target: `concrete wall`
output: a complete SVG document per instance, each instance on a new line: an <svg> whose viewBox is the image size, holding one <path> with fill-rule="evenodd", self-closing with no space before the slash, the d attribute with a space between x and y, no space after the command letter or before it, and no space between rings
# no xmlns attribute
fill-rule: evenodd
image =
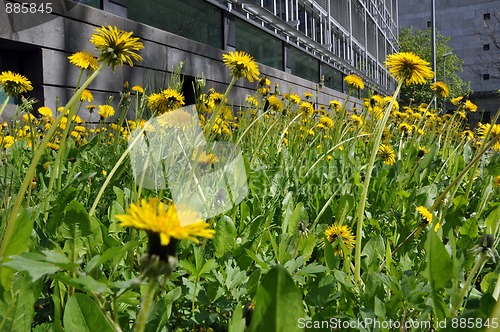
<svg viewBox="0 0 500 332"><path fill-rule="evenodd" d="M4 11L0 11L0 48L7 50L20 50L26 47L39 52L39 59L25 60L32 61L35 67L37 61L41 63L39 79L33 82L35 87L35 94L47 106L54 108L69 100L79 77L80 70L69 63L67 57L75 52L83 50L94 51L89 39L95 28L104 25L112 25L127 31L133 31L135 36L139 36L145 47L141 52L144 60L132 68L126 66L116 68L115 73L108 67L89 87L96 99L93 104L104 103L110 94L115 94L122 90L123 82L128 81L130 85L150 85L152 81L160 81L166 70L171 72L182 60L184 64L181 74L195 77L203 75L207 81L207 89L213 87L222 93L230 80L229 71L222 62L223 51L113 14L83 5L78 5L69 1L61 0L55 4L53 13L39 24L19 31L11 22ZM314 92L317 84L264 65L259 65L261 73L268 76L272 83L279 83L281 92L293 91L302 94L307 91ZM257 84L239 80L230 96L230 101L243 104L247 94L254 94ZM318 102L327 105L332 99L343 100L346 95L328 88L323 88L318 98ZM30 19L28 17L14 17L14 21ZM88 119L90 115L83 113L81 118ZM5 0L0 0L0 5L3 9ZM93 114L92 120L97 120L97 115ZM42 106L42 102L34 107Z"/></svg>

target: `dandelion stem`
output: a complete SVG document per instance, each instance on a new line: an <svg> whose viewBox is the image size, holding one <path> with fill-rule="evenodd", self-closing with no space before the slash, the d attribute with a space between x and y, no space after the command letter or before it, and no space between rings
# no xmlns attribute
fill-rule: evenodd
<svg viewBox="0 0 500 332"><path fill-rule="evenodd" d="M453 306L451 315L454 316L456 315L458 310L462 303L466 293L471 285L472 281L480 270L487 259L488 257L486 253L482 252L479 259L476 262L469 274L455 303Z"/></svg>
<svg viewBox="0 0 500 332"><path fill-rule="evenodd" d="M135 138L129 145L127 149L122 155L109 173L98 194L88 214L91 216L94 214L98 204L106 188L109 184L112 178L129 153L135 145L142 137L142 135L145 130L146 126L140 130L140 131Z"/></svg>
<svg viewBox="0 0 500 332"><path fill-rule="evenodd" d="M355 250L355 269L354 280L359 286L361 282L360 274L361 270L361 248L363 231L363 222L368 191L371 178L371 174L374 166L375 160L381 140L384 128L387 122L393 106L403 83L402 79L398 85L389 104L386 109L382 121L377 126L375 130L374 141L370 158L366 171L366 175L362 190L360 201L358 206L357 215L356 241Z"/></svg>
<svg viewBox="0 0 500 332"><path fill-rule="evenodd" d="M143 332L145 329L150 310L154 297L156 285L156 278L150 278L142 297L141 306L137 317L136 324L134 331L137 332Z"/></svg>
<svg viewBox="0 0 500 332"><path fill-rule="evenodd" d="M8 103L10 97L8 96L7 96L0 109L0 118L5 108Z"/></svg>

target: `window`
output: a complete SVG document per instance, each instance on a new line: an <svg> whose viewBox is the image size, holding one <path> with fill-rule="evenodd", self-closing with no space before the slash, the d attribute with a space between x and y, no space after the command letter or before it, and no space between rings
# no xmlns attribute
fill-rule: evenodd
<svg viewBox="0 0 500 332"><path fill-rule="evenodd" d="M282 70L284 69L283 56L283 48L282 41L276 38L272 35L258 28L239 19L235 19L236 49L249 53L259 62L277 69Z"/></svg>
<svg viewBox="0 0 500 332"><path fill-rule="evenodd" d="M483 74L483 80L489 80L490 79L490 75L488 74Z"/></svg>
<svg viewBox="0 0 500 332"><path fill-rule="evenodd" d="M431 21L427 21L427 27L429 28L433 25L431 24L432 22Z"/></svg>
<svg viewBox="0 0 500 332"><path fill-rule="evenodd" d="M483 50L490 50L490 44L484 44L483 46Z"/></svg>
<svg viewBox="0 0 500 332"><path fill-rule="evenodd" d="M490 13L486 13L484 14L483 15L483 19L485 20L489 20L490 18Z"/></svg>
<svg viewBox="0 0 500 332"><path fill-rule="evenodd" d="M319 81L319 61L306 53L299 50L290 46L288 60L289 58L289 65L291 69L292 74L303 78L313 82Z"/></svg>
<svg viewBox="0 0 500 332"><path fill-rule="evenodd" d="M163 0L152 0L146 1L132 0L128 0L128 18L143 23L156 27L181 36L218 48L222 48L223 39L222 20L222 14L221 10L203 1Z"/></svg>

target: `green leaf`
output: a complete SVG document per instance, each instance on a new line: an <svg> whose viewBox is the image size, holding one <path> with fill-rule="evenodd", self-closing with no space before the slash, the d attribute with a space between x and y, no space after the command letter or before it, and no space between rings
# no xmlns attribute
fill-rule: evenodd
<svg viewBox="0 0 500 332"><path fill-rule="evenodd" d="M500 226L500 205L498 205L494 210L490 212L485 221L486 229L487 227L486 233L489 234L496 234L498 229Z"/></svg>
<svg viewBox="0 0 500 332"><path fill-rule="evenodd" d="M368 261L368 265L371 265L374 261L376 259L380 260L379 261L383 260L383 256L385 252L385 246L384 241L381 235L376 235L371 237L363 248L361 255L362 256L367 256Z"/></svg>
<svg viewBox="0 0 500 332"><path fill-rule="evenodd" d="M182 288L179 286L170 291L166 295L162 296L160 300L155 303L152 309L146 325L145 332L160 332L167 324L172 312L172 307L173 303L181 297L182 293Z"/></svg>
<svg viewBox="0 0 500 332"><path fill-rule="evenodd" d="M97 305L90 297L85 294L79 293L75 293L68 301L65 308L63 320L65 331L80 332L93 332L97 331L102 332L113 332L114 329Z"/></svg>
<svg viewBox="0 0 500 332"><path fill-rule="evenodd" d="M33 319L35 302L41 289L41 283L33 283L28 277L21 276L14 281L13 286L13 290L7 317L2 327L2 331L30 331Z"/></svg>
<svg viewBox="0 0 500 332"><path fill-rule="evenodd" d="M2 243L2 246L6 248L2 257L0 257L0 261L7 262L10 260L9 256L18 255L26 251L30 242L30 238L33 227L34 221L36 218L33 209L29 208L21 211L14 223L13 235L10 239L9 243ZM0 280L1 284L5 290L10 289L12 274L13 276L13 271L4 264L0 266Z"/></svg>
<svg viewBox="0 0 500 332"><path fill-rule="evenodd" d="M111 259L120 259L126 252L135 247L140 243L137 241L131 241L122 246L109 248L101 255L94 256L88 263L85 268L85 272L88 273L92 271L97 267Z"/></svg>
<svg viewBox="0 0 500 332"><path fill-rule="evenodd" d="M65 210L65 216L63 222L60 229L62 235L64 239L70 239L74 240L80 238L88 236L92 234L90 221L89 216L86 210L82 204L73 199Z"/></svg>
<svg viewBox="0 0 500 332"><path fill-rule="evenodd" d="M228 332L244 332L245 330L245 320L243 317L243 308L241 303L239 302L236 306L228 326Z"/></svg>
<svg viewBox="0 0 500 332"><path fill-rule="evenodd" d="M288 225L287 226L287 228L284 226L283 231L283 233L288 232L289 235L292 236L297 233L298 227L299 222L304 221L308 222L309 218L309 217L307 212L302 202L299 202L295 207L295 208L290 216L288 220L285 220L284 225Z"/></svg>
<svg viewBox="0 0 500 332"><path fill-rule="evenodd" d="M495 286L498 279L498 273L496 272L488 272L483 278L480 283L481 290L483 293L487 293L488 291L493 290Z"/></svg>
<svg viewBox="0 0 500 332"><path fill-rule="evenodd" d="M446 286L453 276L452 272L454 267L450 256L441 240L432 228L428 231L427 239L424 246L427 253L427 266L423 274L430 282L432 291L433 307L434 312L438 319L442 320L448 316L448 309L439 291Z"/></svg>
<svg viewBox="0 0 500 332"><path fill-rule="evenodd" d="M60 270L60 267L52 263L45 261L45 256L38 254L30 253L26 253L18 256L12 256L11 260L3 264L3 265L11 268L18 271L26 271L31 277L34 282L43 276L49 274L53 274Z"/></svg>
<svg viewBox="0 0 500 332"><path fill-rule="evenodd" d="M297 324L298 319L304 316L302 300L302 294L285 268L279 265L275 265L262 279L261 285L259 285L255 299L255 306L250 327L250 331L301 331Z"/></svg>
<svg viewBox="0 0 500 332"><path fill-rule="evenodd" d="M225 254L234 248L236 244L237 231L234 223L230 217L226 216L222 216L218 221L215 228L216 235L213 242L215 249L215 257L220 258Z"/></svg>
<svg viewBox="0 0 500 332"><path fill-rule="evenodd" d="M199 271L197 276L200 277L205 274L217 268L218 266L218 264L215 259L209 259L209 260L205 262L205 263Z"/></svg>
<svg viewBox="0 0 500 332"><path fill-rule="evenodd" d="M461 235L465 235L471 238L471 239L475 239L477 237L479 232L478 227L477 220L473 219L475 218L471 218L466 220L463 226L461 227L460 232Z"/></svg>
<svg viewBox="0 0 500 332"><path fill-rule="evenodd" d="M451 258L441 240L432 228L428 232L427 239L425 243L425 249L427 253L427 266L424 272L425 277L430 281L431 286L434 291L444 288L448 281L451 280L452 275L450 273L453 267Z"/></svg>
<svg viewBox="0 0 500 332"><path fill-rule="evenodd" d="M352 209L354 205L354 198L350 195L346 194L342 196L341 196L336 207L335 212L335 220L337 224L343 224L344 221L346 217Z"/></svg>
<svg viewBox="0 0 500 332"><path fill-rule="evenodd" d="M66 284L72 283L71 284L76 287L75 288L84 290L85 291L92 291L96 293L111 293L111 291L107 285L103 283L96 280L90 276L86 275L72 279L68 280L66 280Z"/></svg>

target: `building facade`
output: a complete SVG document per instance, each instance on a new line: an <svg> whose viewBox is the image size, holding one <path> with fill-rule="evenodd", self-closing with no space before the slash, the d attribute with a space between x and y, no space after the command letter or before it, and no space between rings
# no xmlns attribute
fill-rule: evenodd
<svg viewBox="0 0 500 332"><path fill-rule="evenodd" d="M456 55L464 60L463 73L458 73L464 81L470 81L473 92L470 96L471 101L477 104L479 110L484 110L484 114L475 115L476 120L488 121L496 112L500 105L496 92L500 87L500 43L500 16L499 12L500 0L442 0L435 3L435 27L442 35L451 37L448 44ZM399 10L399 27L411 27L423 30L428 29L431 25L431 0L408 0L400 3ZM436 66L442 66L445 59L439 57L436 61Z"/></svg>
<svg viewBox="0 0 500 332"><path fill-rule="evenodd" d="M395 83L383 65L386 56L397 50L398 14L398 0L153 0L60 0L51 2L51 13L36 13L32 15L0 11L0 70L13 70L28 76L35 85L34 97L49 105L67 100L77 83L78 70L67 63L67 56L82 49L93 50L87 39L96 27L113 24L124 30L131 31L143 41L145 48L141 54L144 60L132 68L122 68L113 73L109 71L90 86L97 100L104 99L107 94L119 91L125 79L132 84L148 85L152 80L159 81L182 61L187 95L193 80L202 74L208 85L221 90L228 81L228 73L221 61L223 52L241 50L251 54L259 64L262 74L279 84L282 92L292 89L299 93L321 88L317 101L326 104L332 99L343 99L347 90L343 77L354 72L362 77L368 89L355 95L360 98L370 90L382 94L392 93ZM239 82L233 94L242 101L245 94L255 89L255 85ZM4 8L22 5L22 1L0 0L0 4ZM42 5L46 2L30 1Z"/></svg>

